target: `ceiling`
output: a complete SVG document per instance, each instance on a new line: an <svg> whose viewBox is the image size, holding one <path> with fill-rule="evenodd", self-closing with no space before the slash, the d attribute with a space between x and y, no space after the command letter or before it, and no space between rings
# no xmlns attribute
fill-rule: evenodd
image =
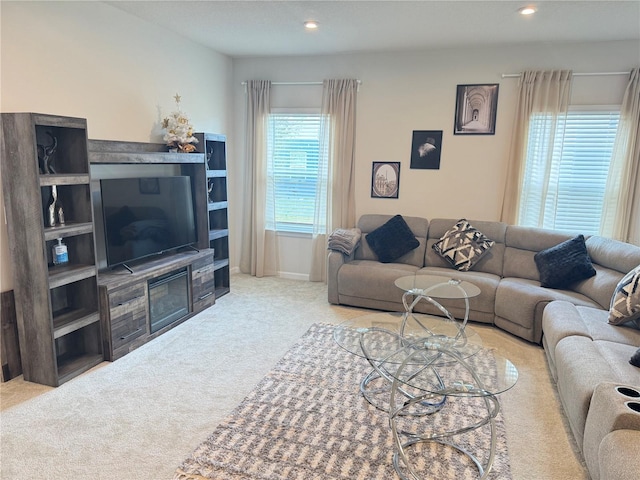
<svg viewBox="0 0 640 480"><path fill-rule="evenodd" d="M640 0L618 1L551 1L506 0L498 1L427 0L419 1L367 1L353 0L331 1L228 1L206 0L141 1L106 1L119 9L174 32L231 57L337 54L341 53L394 51L469 46L539 42L568 42L634 40L640 41ZM534 4L539 12L526 18L516 13L519 7ZM311 32L304 31L303 22L311 19L319 21L319 30Z"/></svg>

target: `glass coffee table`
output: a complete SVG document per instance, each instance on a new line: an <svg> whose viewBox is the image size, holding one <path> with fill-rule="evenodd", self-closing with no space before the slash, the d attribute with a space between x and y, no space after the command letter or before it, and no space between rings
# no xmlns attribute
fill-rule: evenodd
<svg viewBox="0 0 640 480"><path fill-rule="evenodd" d="M497 439L494 419L501 409L496 396L515 385L518 375L517 370L511 362L494 351L483 347L479 335L467 324L469 309L469 298L480 293L479 288L471 283L438 276L425 275L399 278L395 284L404 290L403 301L406 311L402 313L383 312L366 315L338 325L334 330L334 340L352 354L365 358L373 369L361 382L360 389L366 400L380 410L387 412L394 444L393 465L402 480L419 480L424 477L424 466L429 460L415 455L421 444L429 444L434 448L454 450L474 465L481 479L486 478L493 464ZM480 454L457 439L480 428L489 428L489 446ZM465 318L458 322L435 298L460 299L466 303ZM444 316L439 317L412 312L415 305L423 300L435 305Z"/></svg>

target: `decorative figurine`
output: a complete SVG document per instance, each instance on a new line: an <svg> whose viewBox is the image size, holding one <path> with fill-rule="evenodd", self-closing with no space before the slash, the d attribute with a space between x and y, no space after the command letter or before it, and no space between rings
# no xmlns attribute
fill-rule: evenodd
<svg viewBox="0 0 640 480"><path fill-rule="evenodd" d="M57 189L57 185L51 185L51 194L48 202L47 211L48 215L47 220L47 226L52 227L56 226L57 224L61 225L65 225L64 213L63 208L61 202L58 198ZM55 221L57 216L57 222Z"/></svg>
<svg viewBox="0 0 640 480"><path fill-rule="evenodd" d="M206 154L207 168L211 170L213 169L213 165L210 163L213 156L214 151L213 147L210 147L209 151Z"/></svg>
<svg viewBox="0 0 640 480"><path fill-rule="evenodd" d="M208 180L207 188L208 194L208 200L209 202L213 202L213 182L212 180Z"/></svg>
<svg viewBox="0 0 640 480"><path fill-rule="evenodd" d="M47 131L46 134L50 136L53 142L50 146L46 146L38 144L37 146L39 166L42 174L53 174L57 173L53 164L54 155L56 151L57 147L57 139L51 132Z"/></svg>

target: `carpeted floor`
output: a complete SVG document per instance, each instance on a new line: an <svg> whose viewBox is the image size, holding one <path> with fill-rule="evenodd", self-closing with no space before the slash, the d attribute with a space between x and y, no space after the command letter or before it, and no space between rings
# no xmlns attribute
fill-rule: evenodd
<svg viewBox="0 0 640 480"><path fill-rule="evenodd" d="M257 279L244 275L232 275L232 292L219 299L216 305L116 362L104 363L83 375L55 389L25 382L20 377L0 386L0 478L10 480L33 479L156 480L172 478L176 469L243 400L313 323L335 323L367 314L368 310L328 305L325 285L274 278ZM514 363L520 373L517 385L501 396L512 476L516 480L588 480L565 420L546 363L542 349L491 327L475 325L485 345L496 349Z"/></svg>
<svg viewBox="0 0 640 480"><path fill-rule="evenodd" d="M177 470L174 480L227 479L278 480L361 480L398 478L392 464L393 442L387 413L372 407L359 393L359 383L372 368L365 359L349 353L333 341L333 324L315 324L285 355L240 405L214 431ZM452 452L451 447L431 442L417 444L406 450L415 474L425 478L475 479L478 475L477 467L466 456ZM487 413L480 398L449 397L438 414L417 417L399 416L399 430L427 432L451 431L480 421ZM448 439L486 464L490 454L491 426L485 426ZM499 413L495 420L497 434L495 462L488 479L511 479L503 419ZM493 353L483 350L472 357L492 366Z"/></svg>

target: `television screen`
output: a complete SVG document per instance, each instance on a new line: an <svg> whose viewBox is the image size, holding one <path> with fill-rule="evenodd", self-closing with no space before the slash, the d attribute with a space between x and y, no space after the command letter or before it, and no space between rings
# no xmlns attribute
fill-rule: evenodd
<svg viewBox="0 0 640 480"><path fill-rule="evenodd" d="M165 177L105 179L100 180L107 264L111 267L138 259L195 243L197 239L190 180L189 176L169 176Z"/></svg>

